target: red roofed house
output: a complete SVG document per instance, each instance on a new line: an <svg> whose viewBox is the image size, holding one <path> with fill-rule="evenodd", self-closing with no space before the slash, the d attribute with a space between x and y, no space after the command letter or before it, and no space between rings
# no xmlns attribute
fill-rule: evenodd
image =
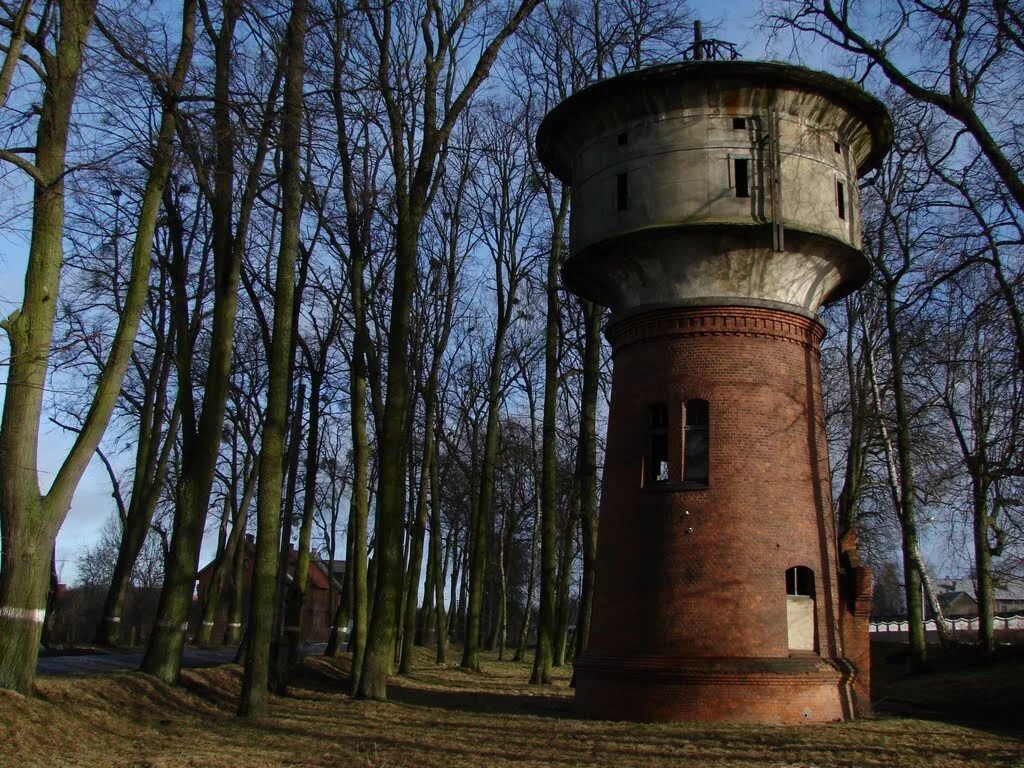
<svg viewBox="0 0 1024 768"><path fill-rule="evenodd" d="M345 561L323 561L313 552L309 561L307 594L304 601L302 626L304 643L318 643L327 641L334 614L341 597L341 587L345 569ZM249 594L251 585L255 548L254 537L247 533L244 544L243 573L243 590L244 598L243 629L247 619ZM225 583L219 600L213 635L214 639L223 637L230 600L231 584ZM213 561L201 569L197 575L198 587L197 605L204 605L213 573ZM286 577L289 583L293 576L298 553L293 547L289 550L289 572Z"/></svg>

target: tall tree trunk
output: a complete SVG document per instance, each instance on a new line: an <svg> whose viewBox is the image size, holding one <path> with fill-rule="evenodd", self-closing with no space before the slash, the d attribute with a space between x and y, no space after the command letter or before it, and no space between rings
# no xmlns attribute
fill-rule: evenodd
<svg viewBox="0 0 1024 768"><path fill-rule="evenodd" d="M321 392L323 380L321 374L315 372L311 375L305 480L296 569L288 596L287 617L285 630L288 641L288 664L295 667L301 659L301 644L303 637L303 610L308 589L308 575L311 558L310 550L313 518L316 504L316 481L319 462L319 433ZM332 575L328 572L329 588L333 581Z"/></svg>
<svg viewBox="0 0 1024 768"><path fill-rule="evenodd" d="M424 393L425 407L425 426L422 463L420 468L419 487L414 521L410 537L409 565L406 587L404 624L399 672L407 675L411 670L417 615L417 599L422 567L423 545L428 513L428 492L432 462L435 460L434 433L433 421L436 396L429 379ZM434 379L435 364L432 364L431 374Z"/></svg>
<svg viewBox="0 0 1024 768"><path fill-rule="evenodd" d="M889 480L901 533L905 598L907 606L911 670L917 672L926 670L927 652L922 594L922 572L918 569L919 545L914 506L914 486L910 436L909 414L904 387L901 337L897 326L895 288L890 281L885 287L885 306L886 332L891 360L891 375L896 414L896 448L894 452L886 429L882 423L883 441L886 449ZM872 356L869 349L868 362L878 417L883 418L878 384Z"/></svg>
<svg viewBox="0 0 1024 768"><path fill-rule="evenodd" d="M96 644L111 646L117 645L121 639L121 621L133 570L147 535L166 476L171 451L175 444L180 418L178 410L174 407L169 427L165 430L168 385L174 362L174 324L166 331L165 322L168 311L167 280L162 277L155 301L159 302L158 320L154 323L156 336L153 355L145 378L136 449L131 498L122 521L122 534L114 569L95 637ZM165 207L173 200L165 187L164 201Z"/></svg>
<svg viewBox="0 0 1024 768"><path fill-rule="evenodd" d="M989 660L994 654L995 648L994 623L995 606L992 567L993 549L989 543L990 529L992 519L989 513L989 479L983 470L972 472L972 490L976 585L976 591L979 615L978 638L983 656Z"/></svg>
<svg viewBox="0 0 1024 768"><path fill-rule="evenodd" d="M459 552L460 561L459 561L462 577L459 584L458 601L456 612L456 618L455 637L459 640L464 640L466 628L466 614L468 599L468 570L469 552L468 543Z"/></svg>
<svg viewBox="0 0 1024 768"><path fill-rule="evenodd" d="M496 631L499 661L504 661L508 630L508 571L507 564L510 558L514 530L515 530L505 515L503 520L499 536L501 543L499 550L499 560L498 564L499 576L498 614L496 622Z"/></svg>
<svg viewBox="0 0 1024 768"><path fill-rule="evenodd" d="M302 415L305 405L305 382L301 381L298 386L290 416L290 434L284 449L285 471L284 497L279 513L281 524L279 532L278 564L275 588L275 599L274 624L271 631L270 662L271 688L281 695L286 695L289 672L289 656L292 640L290 636L301 633L301 621L298 617L293 624L291 592L298 578L308 579L309 557L308 546L304 558L299 541L292 547L292 533L295 527L295 501L302 428ZM293 345L289 353L290 372L294 370L295 336L292 336ZM291 587L287 582L291 572ZM287 399L291 400L290 385ZM293 552L295 561L292 567Z"/></svg>
<svg viewBox="0 0 1024 768"><path fill-rule="evenodd" d="M201 646L209 645L212 641L214 626L228 567L232 560L229 544L232 531L228 531L231 515L231 500L226 496L223 503L222 519L218 535L218 550L211 565L211 577L202 602L201 621L195 636L195 644Z"/></svg>
<svg viewBox="0 0 1024 768"><path fill-rule="evenodd" d="M411 213L399 214L395 272L388 340L387 395L384 407L383 432L378 437L379 460L375 544L376 579L373 610L370 620L358 694L366 698L385 700L387 680L392 670L403 574L402 552L405 461L405 419L408 409L409 379L405 358L409 337L409 323L418 244ZM416 215L414 220L418 222L422 216Z"/></svg>
<svg viewBox="0 0 1024 768"><path fill-rule="evenodd" d="M350 641L353 655L351 689L353 696L358 692L369 624L368 556L369 484L369 445L367 429L366 397L367 393L366 344L368 335L363 294L363 256L360 248L351 251L351 288L354 325L354 345L350 369L351 385L351 425L353 460L353 480L349 526L353 542L351 566L352 571L353 625Z"/></svg>
<svg viewBox="0 0 1024 768"><path fill-rule="evenodd" d="M238 551L244 548L244 536L246 524L246 513L254 484L255 471L246 473L246 466L242 465L242 489L244 505L240 505L236 496L238 480L237 475L232 478L230 495L225 502L225 513L230 515L230 531L223 546L223 550L213 563L209 589L203 606L202 623L196 637L196 644L201 645L210 644L213 640L213 631L225 586L230 585L235 568ZM253 475L252 481L248 475Z"/></svg>
<svg viewBox="0 0 1024 768"><path fill-rule="evenodd" d="M596 571L598 493L597 460L597 438L596 415L599 390L601 352L601 323L603 310L600 306L584 300L582 304L585 322L585 338L581 400L580 443L577 481L579 490L583 564L579 610L576 626L574 657L578 658L588 646Z"/></svg>
<svg viewBox="0 0 1024 768"><path fill-rule="evenodd" d="M343 98L346 88L345 83L346 9L340 1L332 4L333 34L330 41L333 60L331 100L337 129L338 158L342 166L342 185L349 245L349 274L353 331L353 344L349 367L350 385L350 419L353 457L353 480L348 523L350 559L346 566L351 575L352 627L349 643L353 655L350 693L355 696L360 688L369 622L369 574L368 551L369 489L369 446L367 417L368 362L371 350L365 303L364 274L371 232L373 201L368 183L357 185L357 175L369 179L368 152L362 151L363 173L357 174L353 161L352 143L349 138L347 113Z"/></svg>
<svg viewBox="0 0 1024 768"><path fill-rule="evenodd" d="M240 215L238 232L232 232L234 205L234 130L230 98L230 83L234 26L242 12L240 0L226 2L222 25L215 41L214 132L216 142L213 192L211 200L215 288L210 347L201 412L197 420L192 380L192 347L186 303L185 264L172 265L173 276L179 392L183 423L182 467L176 496L171 548L165 564L165 577L154 626L140 669L170 684L178 681L203 532L219 451L229 385L244 225Z"/></svg>
<svg viewBox="0 0 1024 768"><path fill-rule="evenodd" d="M473 528L470 532L469 596L463 656L461 666L466 669L481 670L479 650L484 591L487 573L488 544L492 532L494 512L493 508L494 478L498 446L498 426L501 403L502 360L504 355L504 340L512 318L512 311L515 304L515 275L509 275L510 286L505 296L500 257L496 261L496 276L498 295L498 316L489 369L486 425L483 456L480 468L480 482Z"/></svg>
<svg viewBox="0 0 1024 768"><path fill-rule="evenodd" d="M553 214L552 245L546 280L547 310L545 329L545 372L542 435L541 496L541 554L540 605L538 615L538 639L531 680L531 684L549 684L551 680L555 631L557 518L556 472L557 468L556 445L556 412L559 383L558 361L560 300L558 294L558 281L563 243L563 236L569 201L567 193L562 189L557 205L552 207Z"/></svg>
<svg viewBox="0 0 1024 768"><path fill-rule="evenodd" d="M436 648L435 663L446 664L448 630L444 599L445 570L441 553L441 518L440 477L435 447L435 455L431 463L431 479L430 554L435 574L434 585L435 594L434 601L435 634Z"/></svg>
<svg viewBox="0 0 1024 768"><path fill-rule="evenodd" d="M246 534L248 511L257 485L259 464L258 459L245 475L242 496L237 508L234 526L238 530L239 539L231 560L231 587L229 604L226 614L226 623L223 643L230 646L239 644L241 640L241 631L245 606L245 598L244 567L247 556L247 539Z"/></svg>
<svg viewBox="0 0 1024 768"><path fill-rule="evenodd" d="M426 555L423 599L419 609L416 621L414 644L421 647L426 645L435 626L434 607L436 593L435 582L436 575L432 553L428 544ZM430 512L428 507L426 526L430 527Z"/></svg>
<svg viewBox="0 0 1024 768"><path fill-rule="evenodd" d="M0 687L26 692L32 688L50 577L50 565L56 534L67 513L74 492L104 432L117 400L148 292L151 249L163 190L169 176L176 125L176 101L191 61L194 4L187 2L183 8L182 41L164 102L159 133L142 200L126 297L110 352L81 432L45 496L39 493L37 462L39 424L49 351L59 290L64 218L64 179L68 133L84 48L94 22L95 0L64 0L55 4L59 27L55 52L44 57L45 76L39 114L34 165L24 161L17 163L34 178L33 216L23 306L0 324L8 334L10 359L0 435L0 535L4 546L0 562Z"/></svg>
<svg viewBox="0 0 1024 768"><path fill-rule="evenodd" d="M580 501L577 493L571 504L569 514L562 537L559 555L556 595L556 622L553 653L553 666L560 667L565 663L570 615L570 607L571 597L570 593L572 564L575 558L575 537L580 515Z"/></svg>
<svg viewBox="0 0 1024 768"><path fill-rule="evenodd" d="M429 52L423 59L422 85L423 99L418 140L408 143L407 118L403 94L410 87L405 72L393 72L394 20L390 3L371 10L367 4L359 7L372 18L377 52L377 82L387 114L391 166L394 174L396 223L394 276L388 333L387 395L378 440L379 467L375 540L376 581L374 603L359 689L361 697L384 700L393 660L403 573L401 558L404 491L402 486L407 455L404 420L408 411L409 373L406 361L410 336L411 301L417 270L419 230L432 197L438 166L456 122L488 75L502 45L537 4L538 0L522 0L510 18L482 48L476 64L462 88L453 96L450 87L442 86L443 64L458 57L457 41L473 10L468 4L447 29L435 27L440 15L427 10L419 27ZM446 96L443 105L438 102L441 92Z"/></svg>
<svg viewBox="0 0 1024 768"><path fill-rule="evenodd" d="M406 618L410 586L410 582L415 582L413 600L411 606L414 625L416 608L415 596L422 574L422 554L423 532L425 528L425 513L423 524L418 526L419 514L419 498L426 493L426 486L417 483L417 465L410 454L406 459L407 475L405 485L407 492L406 507L409 515L403 515L403 542L402 553L403 573L400 604L396 616L394 663L400 664L406 640ZM407 431L405 443L409 451L412 444L418 386L413 387L413 393L410 399L410 409L406 419ZM413 539L418 537L419 555L419 563L414 576L412 568ZM414 353L409 356L415 361L420 356Z"/></svg>
<svg viewBox="0 0 1024 768"><path fill-rule="evenodd" d="M353 604L352 594L353 590L353 539L350 519L347 529L346 542L346 566L343 575L338 604L334 612L332 623L324 656L336 657L341 649L341 634L347 627L352 616Z"/></svg>
<svg viewBox="0 0 1024 768"><path fill-rule="evenodd" d="M316 470L319 454L319 390L323 385L323 379L314 373L310 382L308 433L306 440L306 474L302 502L302 513L299 525L299 541L291 587L288 591L285 608L285 638L287 642L287 664L289 669L298 665L301 659L304 628L302 624L303 608L309 586L309 566L311 559L309 548L312 541L313 513L316 503ZM302 426L302 413L296 413L294 450L298 456L299 437Z"/></svg>
<svg viewBox="0 0 1024 768"><path fill-rule="evenodd" d="M838 540L842 541L856 531L859 515L858 510L867 457L868 397L863 361L858 359L855 341L858 327L858 312L853 298L846 298L845 303L847 321L845 362L847 371L847 384L850 401L851 422L843 484L837 501L837 516ZM861 305L860 312L864 311Z"/></svg>
<svg viewBox="0 0 1024 768"><path fill-rule="evenodd" d="M533 519L531 536L528 578L524 604L524 613L517 640L516 650L512 660L518 662L525 658L527 641L530 629L533 609L533 597L535 585L538 535L540 526L539 499L538 501Z"/></svg>
<svg viewBox="0 0 1024 768"><path fill-rule="evenodd" d="M525 658L527 641L531 624L533 609L533 600L537 571L537 547L542 515L540 490L541 480L541 473L538 460L540 443L538 431L536 402L533 384L525 363L521 359L520 367L524 382L530 421L531 469L534 489L533 500L534 505L529 557L529 567L524 606L524 614L518 636L516 650L512 661L521 661Z"/></svg>
<svg viewBox="0 0 1024 768"><path fill-rule="evenodd" d="M279 57L255 139L254 155L235 214L234 175L235 128L231 97L231 73L234 56L234 28L242 12L242 0L228 0L223 7L223 21L213 40L215 73L213 111L215 148L213 186L202 185L211 205L214 281L212 323L201 410L196 418L195 394L190 386L179 387L178 394L182 412L182 465L176 499L171 548L165 563L165 577L155 624L141 668L165 682L175 682L179 674L200 549L218 457L229 390L239 280L249 224L260 185L274 119L278 91L283 77L284 57ZM178 382L193 382L193 355L195 351L189 331L185 266L181 263L172 271L177 347ZM185 146L197 170L203 168L203 156L191 142Z"/></svg>
<svg viewBox="0 0 1024 768"><path fill-rule="evenodd" d="M301 137L305 64L306 0L293 0L287 32L287 61L281 122L282 164L281 176L282 198L282 225L276 277L273 329L269 362L267 405L259 458L260 474L257 495L257 534L245 666L238 712L241 716L258 717L266 712L274 611L279 610L277 542L281 521L281 502L284 447L293 352L295 281L295 270L299 248L302 205L301 174ZM296 415L301 409L301 399Z"/></svg>

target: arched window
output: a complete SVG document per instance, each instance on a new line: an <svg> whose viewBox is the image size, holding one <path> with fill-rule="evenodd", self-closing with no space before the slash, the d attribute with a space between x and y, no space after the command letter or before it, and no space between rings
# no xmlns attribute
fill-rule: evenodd
<svg viewBox="0 0 1024 768"><path fill-rule="evenodd" d="M684 464L683 481L707 485L709 480L709 410L707 401L700 399L692 399L685 402Z"/></svg>
<svg viewBox="0 0 1024 768"><path fill-rule="evenodd" d="M786 571L788 646L790 650L807 651L815 651L815 583L813 570L805 566L794 566Z"/></svg>
<svg viewBox="0 0 1024 768"><path fill-rule="evenodd" d="M668 480L668 409L666 403L661 402L650 405L649 452L646 475L649 482L664 482Z"/></svg>
<svg viewBox="0 0 1024 768"><path fill-rule="evenodd" d="M813 599L815 595L814 575L812 570L805 566L795 566L786 570L786 579L787 595L794 595L808 596Z"/></svg>

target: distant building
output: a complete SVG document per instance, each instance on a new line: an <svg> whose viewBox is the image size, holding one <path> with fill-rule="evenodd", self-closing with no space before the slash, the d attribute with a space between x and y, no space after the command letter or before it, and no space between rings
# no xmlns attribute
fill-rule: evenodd
<svg viewBox="0 0 1024 768"><path fill-rule="evenodd" d="M976 585L972 579L946 579L936 583L937 598L947 618L974 617L979 616ZM1024 612L1024 580L997 581L994 591L995 613L1000 614Z"/></svg>
<svg viewBox="0 0 1024 768"><path fill-rule="evenodd" d="M307 643L326 642L340 597L346 564L344 560L323 561L314 552L310 557L308 573L308 587L303 607L302 640ZM243 592L244 598L243 627L248 617L248 596L250 592L255 554L255 542L252 534L247 534L244 541L243 570ZM214 639L223 637L230 600L231 584L226 582L223 587L218 606L213 635ZM210 562L197 574L198 588L198 605L204 604L213 574L214 563ZM294 575L294 569L299 553L293 548L289 550L289 571L285 578L289 585Z"/></svg>

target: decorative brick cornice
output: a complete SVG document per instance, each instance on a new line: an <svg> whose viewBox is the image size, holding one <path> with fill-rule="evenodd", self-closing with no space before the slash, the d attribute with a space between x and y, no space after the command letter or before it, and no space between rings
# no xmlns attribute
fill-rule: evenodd
<svg viewBox="0 0 1024 768"><path fill-rule="evenodd" d="M733 306L689 307L656 310L633 316L609 324L606 335L616 353L631 345L672 338L692 336L738 336L771 338L803 345L817 352L825 328L817 321L799 314L779 310L737 305Z"/></svg>

